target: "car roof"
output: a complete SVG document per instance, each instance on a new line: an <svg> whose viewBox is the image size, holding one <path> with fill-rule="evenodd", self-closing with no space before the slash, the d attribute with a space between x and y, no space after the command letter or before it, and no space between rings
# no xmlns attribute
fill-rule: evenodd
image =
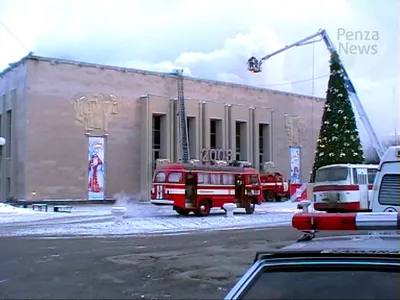
<svg viewBox="0 0 400 300"><path fill-rule="evenodd" d="M386 251L400 251L400 234L397 232L371 232L371 233L355 235L314 238L314 239L307 241L300 241L282 248L280 249L283 251L358 251Z"/></svg>

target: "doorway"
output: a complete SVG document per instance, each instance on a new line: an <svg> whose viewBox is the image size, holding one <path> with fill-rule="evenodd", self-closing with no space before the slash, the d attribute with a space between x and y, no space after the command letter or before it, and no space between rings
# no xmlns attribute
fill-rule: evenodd
<svg viewBox="0 0 400 300"><path fill-rule="evenodd" d="M235 175L235 203L243 203L245 194L245 189L244 176L242 175Z"/></svg>
<svg viewBox="0 0 400 300"><path fill-rule="evenodd" d="M186 173L185 182L185 207L188 208L195 208L196 206L197 192L197 174L193 173Z"/></svg>

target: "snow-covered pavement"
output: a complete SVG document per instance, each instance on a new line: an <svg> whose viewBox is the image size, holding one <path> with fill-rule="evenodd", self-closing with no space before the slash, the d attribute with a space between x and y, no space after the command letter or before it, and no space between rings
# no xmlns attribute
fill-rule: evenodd
<svg viewBox="0 0 400 300"><path fill-rule="evenodd" d="M131 203L133 204L119 203L113 206L123 206L128 209L122 223L115 223L111 211L112 205L76 205L71 213L40 212L34 211L30 208L18 208L0 203L0 236L70 236L83 235L98 236L111 235L144 234L183 232L203 230L213 230L241 228L256 228L286 225L290 224L293 213L298 212L297 203L287 202L279 203L265 203L260 206L256 206L256 212L252 215L246 215L243 209L236 209L234 218L226 218L224 212L218 209L213 209L211 215L201 218L194 216L180 216L169 207L159 207L148 204Z"/></svg>

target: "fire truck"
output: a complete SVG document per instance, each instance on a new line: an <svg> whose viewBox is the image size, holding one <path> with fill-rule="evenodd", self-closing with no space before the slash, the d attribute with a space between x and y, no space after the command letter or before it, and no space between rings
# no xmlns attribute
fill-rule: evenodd
<svg viewBox="0 0 400 300"><path fill-rule="evenodd" d="M224 203L235 203L238 208L244 208L247 214L253 214L256 204L261 204L263 200L259 178L259 171L246 165L236 166L230 166L225 164L205 165L197 161L189 161L189 163L172 163L168 160L162 160L159 164L155 171L151 191L151 203L155 205L170 205L179 215L188 215L191 211L197 216L206 216L210 214L211 208L223 208Z"/></svg>
<svg viewBox="0 0 400 300"><path fill-rule="evenodd" d="M286 179L284 175L278 172L269 172L267 173L260 173L260 181L261 183L263 196L265 201L269 202L274 201L278 202L282 200L282 198L290 198L290 194L289 183Z"/></svg>

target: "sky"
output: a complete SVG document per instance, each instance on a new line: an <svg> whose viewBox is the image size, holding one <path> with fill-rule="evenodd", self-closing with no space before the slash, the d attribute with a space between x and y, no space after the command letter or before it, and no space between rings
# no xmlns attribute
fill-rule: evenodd
<svg viewBox="0 0 400 300"><path fill-rule="evenodd" d="M142 0L84 1L74 0L62 1L40 0L0 0L0 21L6 28L0 24L0 69L4 69L10 63L18 60L30 51L37 55L166 72L171 72L174 67L183 68L186 75L196 77L249 85L321 97L325 97L329 73L329 53L323 42L290 49L265 61L262 73L253 74L246 71L246 61L251 56L261 57L315 33L321 28L326 29L332 41L336 46L374 129L380 137L392 135L395 129L400 132L399 116L400 104L400 41L399 0L301 0L239 0L235 1L223 0ZM369 143L368 135L360 122L359 127L364 145Z"/></svg>

